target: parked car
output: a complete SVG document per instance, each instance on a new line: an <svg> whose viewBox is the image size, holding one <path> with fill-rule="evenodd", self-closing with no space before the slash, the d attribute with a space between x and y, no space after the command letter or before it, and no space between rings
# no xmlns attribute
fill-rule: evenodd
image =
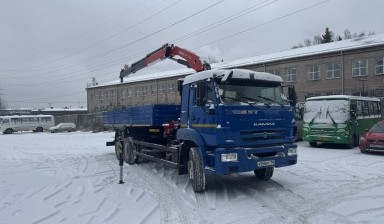
<svg viewBox="0 0 384 224"><path fill-rule="evenodd" d="M57 125L51 128L50 127L50 131L51 133L62 132L67 132L65 131L69 132L77 130L76 129L76 125L73 123L61 123Z"/></svg>
<svg viewBox="0 0 384 224"><path fill-rule="evenodd" d="M384 121L379 121L368 130L364 133L364 135L360 138L359 145L360 151L363 153L372 151L373 152L384 152Z"/></svg>

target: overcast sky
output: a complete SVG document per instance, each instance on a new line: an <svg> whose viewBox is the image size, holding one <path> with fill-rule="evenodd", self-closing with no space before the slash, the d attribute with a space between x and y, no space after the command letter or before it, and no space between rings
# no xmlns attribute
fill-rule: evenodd
<svg viewBox="0 0 384 224"><path fill-rule="evenodd" d="M0 0L0 96L8 102L9 107L23 108L60 107L75 107L86 106L86 86L94 76L99 84L118 79L120 69L126 64L134 62L165 43L172 43L195 52L202 58L213 57L218 60L230 61L269 53L288 50L293 46L324 32L326 26L334 33L343 37L344 30L348 29L352 32L367 32L384 33L384 0L210 0L32 0ZM164 61L135 74L138 75L158 71L170 70L182 67L171 61Z"/></svg>

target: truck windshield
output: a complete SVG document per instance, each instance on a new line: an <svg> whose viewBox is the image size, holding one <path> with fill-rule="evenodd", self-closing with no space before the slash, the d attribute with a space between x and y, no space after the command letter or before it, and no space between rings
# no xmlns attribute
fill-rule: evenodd
<svg viewBox="0 0 384 224"><path fill-rule="evenodd" d="M281 83L275 82L255 80L244 79L240 80L231 79L230 81L226 81L225 83L217 82L218 93L219 93L221 103L228 105L249 105L261 104L270 106L271 105L284 105L288 104L287 100L281 88Z"/></svg>

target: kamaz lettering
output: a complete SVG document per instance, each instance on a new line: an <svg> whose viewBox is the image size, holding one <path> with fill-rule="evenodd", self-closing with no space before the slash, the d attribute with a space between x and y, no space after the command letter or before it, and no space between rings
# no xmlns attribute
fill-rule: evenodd
<svg viewBox="0 0 384 224"><path fill-rule="evenodd" d="M271 122L273 123L254 123L254 126L275 126L275 123Z"/></svg>

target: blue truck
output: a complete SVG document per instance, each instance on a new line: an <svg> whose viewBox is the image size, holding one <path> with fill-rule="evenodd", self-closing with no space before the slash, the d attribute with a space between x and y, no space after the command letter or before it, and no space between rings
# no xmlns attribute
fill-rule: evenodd
<svg viewBox="0 0 384 224"><path fill-rule="evenodd" d="M134 107L104 113L104 126L115 128L115 138L106 145L114 145L117 159L121 159L130 165L148 160L164 163L176 168L179 175L188 174L194 192L203 192L206 186L205 178L210 175L224 175L235 173L253 171L256 177L268 181L272 176L275 168L293 165L297 163L297 146L294 142L296 133L294 114L294 108L296 95L293 88L289 87L284 91L282 78L272 74L242 69L209 70L209 65L201 63L198 72L187 76L177 85L181 96L181 105L161 105L157 104ZM150 62L148 60L134 70L135 65L125 67L120 74L121 78ZM168 49L164 57L172 57L179 54L174 54ZM188 61L184 62L194 69L193 62ZM153 53L146 57L151 57Z"/></svg>

